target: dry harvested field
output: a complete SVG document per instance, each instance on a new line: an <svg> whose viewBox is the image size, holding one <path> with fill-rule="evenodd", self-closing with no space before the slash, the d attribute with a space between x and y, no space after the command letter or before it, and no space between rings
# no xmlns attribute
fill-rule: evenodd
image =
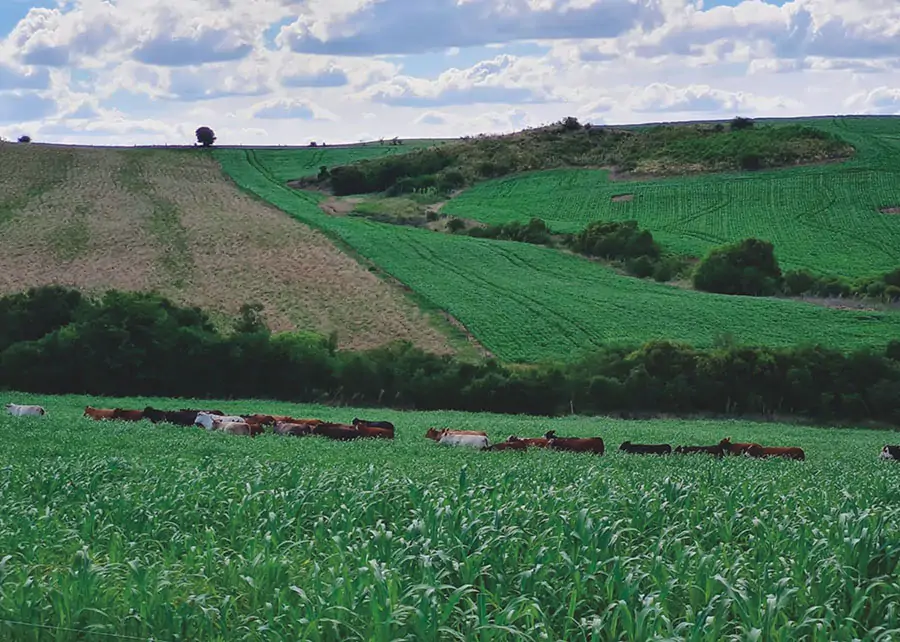
<svg viewBox="0 0 900 642"><path fill-rule="evenodd" d="M326 237L244 193L223 177L216 162L198 152L137 149L105 149L7 144L0 146L0 294L18 292L33 286L56 283L94 292L112 288L136 291L156 290L180 304L196 305L220 316L236 313L244 302L264 303L266 319L272 330L307 329L326 333L337 330L341 348L370 348L400 337L432 351L449 352L447 337L396 287L383 281L333 245Z"/></svg>

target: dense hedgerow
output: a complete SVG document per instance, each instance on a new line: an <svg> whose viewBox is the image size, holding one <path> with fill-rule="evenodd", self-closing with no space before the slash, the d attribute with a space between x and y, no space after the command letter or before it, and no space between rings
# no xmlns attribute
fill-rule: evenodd
<svg viewBox="0 0 900 642"><path fill-rule="evenodd" d="M670 342L652 342L636 348L608 347L573 362L510 367L493 360L471 363L426 353L404 342L365 352L338 352L334 338L302 333L271 334L253 320L258 309L248 305L231 333L218 333L202 310L180 308L155 295L109 291L98 301L80 298L61 288L43 288L0 300L0 327L26 327L46 317L45 310L68 309L41 338L32 333L6 345L0 355L0 386L28 392L281 399L425 409L451 409L549 415L566 413L649 412L734 414L785 413L826 420L869 419L900 423L900 343L894 341L884 353L864 350L847 354L816 346L777 349L725 345L708 351Z"/></svg>

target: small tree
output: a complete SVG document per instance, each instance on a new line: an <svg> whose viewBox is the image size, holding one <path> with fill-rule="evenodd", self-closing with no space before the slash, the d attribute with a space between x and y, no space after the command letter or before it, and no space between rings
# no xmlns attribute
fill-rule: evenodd
<svg viewBox="0 0 900 642"><path fill-rule="evenodd" d="M711 292L734 295L769 296L775 294L781 286L782 274L774 253L774 246L769 242L751 238L735 244L714 248L698 266L694 274L693 282L696 289Z"/></svg>
<svg viewBox="0 0 900 642"><path fill-rule="evenodd" d="M576 118L571 116L567 116L562 122L563 128L567 131L576 131L581 130L582 126Z"/></svg>
<svg viewBox="0 0 900 642"><path fill-rule="evenodd" d="M754 121L748 118L740 117L738 116L733 119L730 124L731 131L737 131L742 130L749 129L754 127Z"/></svg>
<svg viewBox="0 0 900 642"><path fill-rule="evenodd" d="M18 139L19 144L20 143L31 143L32 141L31 137L27 135L24 135L20 137Z"/></svg>
<svg viewBox="0 0 900 642"><path fill-rule="evenodd" d="M198 128L195 133L198 141L202 146L207 147L212 146L216 138L215 134L211 128L203 126Z"/></svg>

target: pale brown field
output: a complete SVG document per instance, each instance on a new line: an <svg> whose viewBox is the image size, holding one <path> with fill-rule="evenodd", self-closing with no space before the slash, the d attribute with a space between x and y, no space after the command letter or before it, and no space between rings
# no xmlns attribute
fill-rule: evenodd
<svg viewBox="0 0 900 642"><path fill-rule="evenodd" d="M263 303L266 321L273 330L307 329L324 333L337 332L340 347L357 349L375 347L400 337L432 352L450 352L450 343L437 324L407 299L400 289L378 278L334 246L326 237L245 194L223 178L216 162L197 153L159 150L69 148L0 144L0 294L22 291L28 287L56 283L95 293L110 288L135 291L155 290L182 304L196 305L211 312L219 320L235 315L244 302Z"/></svg>

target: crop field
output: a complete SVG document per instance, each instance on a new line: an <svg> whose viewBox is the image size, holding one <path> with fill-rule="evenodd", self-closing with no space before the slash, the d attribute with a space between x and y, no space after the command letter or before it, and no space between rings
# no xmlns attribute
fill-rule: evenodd
<svg viewBox="0 0 900 642"><path fill-rule="evenodd" d="M346 217L328 216L317 207L321 195L291 189L275 178L253 155L235 149L215 152L225 171L241 186L308 224L335 236L413 290L432 306L446 311L462 323L482 345L501 358L513 361L532 361L549 358L565 358L606 343L632 344L659 338L687 341L698 346L711 346L720 335L731 334L738 343L760 345L792 345L806 341L846 349L868 345L882 346L899 334L900 315L884 312L835 310L795 301L711 295L621 276L610 269L575 256L537 246L460 237ZM290 152L302 156L307 150Z"/></svg>
<svg viewBox="0 0 900 642"><path fill-rule="evenodd" d="M444 213L494 224L540 216L556 231L574 232L594 220L636 220L673 252L702 256L713 247L753 236L773 242L782 268L804 268L821 273L858 277L888 272L900 265L900 215L882 213L880 209L900 206L900 118L842 118L807 122L840 135L858 148L857 156L848 162L751 173L708 175L646 181L611 180L605 170L552 170L483 183L467 190L444 206ZM612 197L630 194L630 200Z"/></svg>
<svg viewBox="0 0 900 642"><path fill-rule="evenodd" d="M254 439L160 424L92 421L81 417L84 404L141 408L217 407L226 412L266 411L347 421L356 416L375 418L372 410L340 409L277 403L4 395L4 401L43 404L49 414L38 419L0 415L0 502L0 638L20 640L101 640L116 636L161 640L652 640L892 640L900 633L900 506L900 464L877 459L883 443L894 443L896 434L730 421L629 421L578 417L555 419L478 414L374 412L397 425L396 440L343 442L264 435ZM486 430L494 442L512 434L535 437L552 428L562 435L603 436L608 450L602 457L539 450L499 453L440 446L422 436L431 425ZM798 445L807 452L806 462L696 456L642 457L618 453L620 442L709 444L727 436L775 445Z"/></svg>
<svg viewBox="0 0 900 642"><path fill-rule="evenodd" d="M208 156L194 151L111 149L1 144L0 149L0 295L54 282L93 293L112 288L130 291L156 290L180 304L204 308L221 324L231 321L245 302L262 302L267 323L274 331L313 330L326 334L337 330L340 345L354 349L372 348L403 337L423 348L442 353L451 351L446 338L400 291L371 274L319 232L285 217L283 213L237 190Z"/></svg>

